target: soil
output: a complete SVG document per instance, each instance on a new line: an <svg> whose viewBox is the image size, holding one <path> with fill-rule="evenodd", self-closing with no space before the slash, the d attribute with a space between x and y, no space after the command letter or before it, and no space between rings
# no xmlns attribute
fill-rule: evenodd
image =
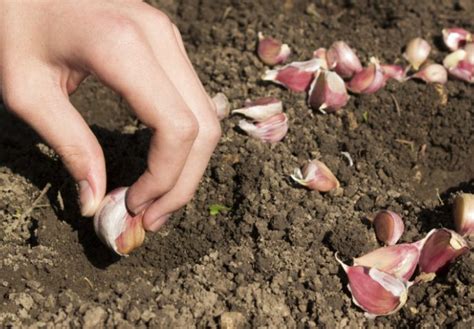
<svg viewBox="0 0 474 329"><path fill-rule="evenodd" d="M224 92L238 108L246 99L272 95L283 99L290 122L289 133L282 143L266 145L235 130L238 118L232 117L222 121L223 136L193 201L175 215L157 234L147 234L145 245L128 257L120 259L102 245L93 232L90 219L81 218L77 206L75 185L52 150L46 146L30 128L0 108L0 326L58 327L181 328L197 327L384 328L472 328L473 272L473 254L463 256L432 282L411 287L407 304L396 314L369 320L351 301L344 272L335 260L335 251L346 260L380 246L365 218L379 209L388 208L401 214L407 227L401 241L415 241L435 227L453 227L451 216L453 194L459 191L474 193L474 95L472 85L451 79L442 89L416 81L393 82L374 95L354 96L340 114L324 115L307 110L304 94L296 94L258 80L265 68L255 55L256 37L258 30L279 38L293 47L292 60L310 59L313 50L343 39L355 48L365 64L374 54L386 63L402 62L402 47L411 37L422 36L434 45L431 57L438 62L448 53L439 39L443 27L460 26L474 31L474 3L468 0L337 1L161 0L151 2L169 14L180 28L192 61L209 94ZM92 78L87 80L71 98L100 140L106 154L109 188L131 184L143 170L150 134L129 111L126 103ZM325 195L297 187L288 179L292 170L311 158L323 159L341 181L341 188ZM228 206L231 210L211 217L208 206L216 203ZM52 186L29 214L23 215L48 183ZM355 162L352 168L340 152L349 152Z"/></svg>

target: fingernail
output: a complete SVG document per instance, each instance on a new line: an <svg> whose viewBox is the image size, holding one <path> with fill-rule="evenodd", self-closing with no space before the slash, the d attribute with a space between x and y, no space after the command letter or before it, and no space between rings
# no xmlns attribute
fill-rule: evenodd
<svg viewBox="0 0 474 329"><path fill-rule="evenodd" d="M160 217L147 229L150 231L156 233L167 221L170 218L171 214L167 214L165 215Z"/></svg>
<svg viewBox="0 0 474 329"><path fill-rule="evenodd" d="M79 195L79 200L81 212L81 215L85 217L89 217L94 215L95 209L95 203L96 205L94 194L92 189L88 181L87 180L83 180L79 182L78 181Z"/></svg>

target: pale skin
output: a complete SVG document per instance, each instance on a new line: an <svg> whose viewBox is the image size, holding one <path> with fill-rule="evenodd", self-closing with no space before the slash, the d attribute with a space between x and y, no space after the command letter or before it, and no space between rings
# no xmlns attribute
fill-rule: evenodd
<svg viewBox="0 0 474 329"><path fill-rule="evenodd" d="M125 98L136 115L153 133L150 145L146 170L129 189L126 200L128 209L134 214L143 213L146 230L155 231L164 224L171 214L192 199L221 133L214 106L199 80L186 53L179 31L164 13L138 0L0 0L0 93L7 108L33 128L59 155L67 169L78 184L81 210L83 216L93 216L106 192L105 160L101 146L85 121L69 101L69 96L87 76L92 75Z"/></svg>

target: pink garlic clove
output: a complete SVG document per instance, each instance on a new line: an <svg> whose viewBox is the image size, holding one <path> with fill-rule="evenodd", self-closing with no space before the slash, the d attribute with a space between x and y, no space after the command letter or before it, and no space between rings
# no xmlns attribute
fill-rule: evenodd
<svg viewBox="0 0 474 329"><path fill-rule="evenodd" d="M317 58L321 60L321 68L326 70L331 69L333 69L333 67L329 67L327 60L327 52L326 48L319 48L313 52L313 58Z"/></svg>
<svg viewBox="0 0 474 329"><path fill-rule="evenodd" d="M328 66L335 69L333 70L343 78L350 78L356 73L361 71L362 67L361 63L359 59L353 50L343 41L338 41L333 43L327 51L327 58Z"/></svg>
<svg viewBox="0 0 474 329"><path fill-rule="evenodd" d="M386 82L384 71L382 70L378 61L376 58L371 58L371 63L367 68L363 68L360 72L356 73L348 83L347 86L350 91L354 93L369 94L374 93L385 86Z"/></svg>
<svg viewBox="0 0 474 329"><path fill-rule="evenodd" d="M431 47L427 41L421 38L415 38L410 40L406 47L405 51L403 55L406 60L410 63L414 70L418 70L419 68L427 59L431 50Z"/></svg>
<svg viewBox="0 0 474 329"><path fill-rule="evenodd" d="M230 103L228 99L224 93L217 93L212 99L213 102L216 107L216 111L218 119L222 120L228 116L230 112Z"/></svg>
<svg viewBox="0 0 474 329"><path fill-rule="evenodd" d="M458 195L457 195L454 201L453 214L454 218L454 222L457 233L463 236L469 236L474 235L474 194L463 193Z"/></svg>
<svg viewBox="0 0 474 329"><path fill-rule="evenodd" d="M403 233L404 229L404 224L401 218L397 213L388 210L384 210L377 213L372 222L373 222L374 227L377 239L387 245L393 245L397 243Z"/></svg>
<svg viewBox="0 0 474 329"><path fill-rule="evenodd" d="M409 78L421 79L427 83L432 83L445 84L448 79L448 74L446 69L440 64L433 63L431 64L425 65L416 73Z"/></svg>
<svg viewBox="0 0 474 329"><path fill-rule="evenodd" d="M257 51L258 55L262 62L270 66L272 66L283 63L287 60L291 53L291 49L287 44L283 44L279 41L271 37L265 37L262 32L258 32L258 47Z"/></svg>
<svg viewBox="0 0 474 329"><path fill-rule="evenodd" d="M280 85L284 86L289 89L296 92L303 92L307 90L311 83L314 77L314 73L318 71L322 65L322 60L316 58L310 59L312 60L301 62L293 62L280 68L272 70L267 70L262 79L265 81L271 81Z"/></svg>
<svg viewBox="0 0 474 329"><path fill-rule="evenodd" d="M256 121L264 121L269 118L277 114L282 113L283 109L283 105L281 101L273 97L265 97L253 101L247 100L244 108L233 110L232 113L241 114Z"/></svg>
<svg viewBox="0 0 474 329"><path fill-rule="evenodd" d="M300 168L295 169L293 175L291 175L291 178L298 183L312 190L316 190L322 192L327 192L337 188L340 186L339 182L332 172L325 164L317 160L313 160L306 164L301 172Z"/></svg>
<svg viewBox="0 0 474 329"><path fill-rule="evenodd" d="M392 275L371 267L359 266L349 266L337 259L343 268L348 278L349 283L348 288L352 295L353 302L365 311L366 317L373 318L380 316L393 314L403 307L407 300L408 294L408 288L412 285Z"/></svg>
<svg viewBox="0 0 474 329"><path fill-rule="evenodd" d="M455 232L444 228L431 231L428 236L422 247L419 262L420 273L436 273L445 268L450 263L454 261L458 257L468 252L469 248L466 241L458 234Z"/></svg>
<svg viewBox="0 0 474 329"><path fill-rule="evenodd" d="M467 43L473 41L472 34L468 31L462 28L453 28L442 29L443 40L446 46L452 51L456 50L463 47Z"/></svg>
<svg viewBox="0 0 474 329"><path fill-rule="evenodd" d="M385 79L393 79L402 82L406 80L406 72L404 68L402 66L393 64L381 64L380 66L382 70L384 73Z"/></svg>
<svg viewBox="0 0 474 329"><path fill-rule="evenodd" d="M130 215L126 208L125 199L127 188L122 187L114 190L107 194L101 203L94 217L94 229L99 238L110 248L118 254L122 256L128 255L132 250L142 245L145 237L145 232L142 223L142 214L135 216Z"/></svg>
<svg viewBox="0 0 474 329"><path fill-rule="evenodd" d="M379 248L360 257L354 259L354 265L374 268L392 275L406 282L411 278L416 269L420 255L420 248L415 244L401 244Z"/></svg>
<svg viewBox="0 0 474 329"><path fill-rule="evenodd" d="M243 130L249 135L265 142L275 143L280 141L284 138L287 133L288 129L288 118L285 113L281 113L273 116L269 118L264 121L254 124L245 120L241 120L238 125Z"/></svg>
<svg viewBox="0 0 474 329"><path fill-rule="evenodd" d="M474 83L474 59L471 58L474 57L474 46L466 46L465 49L460 49L446 56L443 62L444 67L447 69L450 75L458 79L463 80L470 83Z"/></svg>
<svg viewBox="0 0 474 329"><path fill-rule="evenodd" d="M349 97L345 84L341 77L337 73L329 71L322 71L315 79L312 83L309 91L308 102L311 108L326 112L335 112L347 104Z"/></svg>

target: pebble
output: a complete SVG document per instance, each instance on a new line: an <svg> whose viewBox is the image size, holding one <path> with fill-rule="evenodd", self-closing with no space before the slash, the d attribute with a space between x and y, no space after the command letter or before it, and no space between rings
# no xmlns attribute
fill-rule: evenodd
<svg viewBox="0 0 474 329"><path fill-rule="evenodd" d="M246 323L246 320L244 316L239 312L224 312L220 317L220 327L223 329L237 329L244 328Z"/></svg>
<svg viewBox="0 0 474 329"><path fill-rule="evenodd" d="M102 307L98 306L97 306L90 309L85 313L84 318L84 323L83 328L86 329L93 329L102 328L104 327L104 323L107 317L107 313Z"/></svg>

